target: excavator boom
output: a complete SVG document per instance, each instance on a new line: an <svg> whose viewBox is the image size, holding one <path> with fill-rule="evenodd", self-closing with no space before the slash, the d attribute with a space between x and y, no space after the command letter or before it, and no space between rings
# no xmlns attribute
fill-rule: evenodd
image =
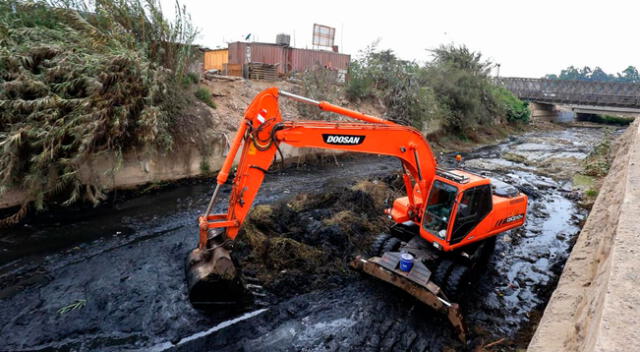
<svg viewBox="0 0 640 352"><path fill-rule="evenodd" d="M216 188L225 183L237 153L242 145L236 176L233 183L227 214L209 214L217 192L215 190L207 212L199 219L200 227L200 241L199 248L204 248L208 239L207 233L210 229L225 228L227 238L234 240L241 225L247 215L263 181L266 172L271 165L280 143L302 148L318 148L393 156L400 159L405 170L416 181L415 185L407 183L409 193L417 186L420 194L426 195L435 175L436 162L428 144L420 132L411 127L405 126L323 102L318 102L286 92L281 92L272 87L260 93L248 108L221 170L218 175ZM316 105L321 109L364 121L369 123L360 123L336 121L283 121L279 109L278 96L290 97L299 101Z"/></svg>

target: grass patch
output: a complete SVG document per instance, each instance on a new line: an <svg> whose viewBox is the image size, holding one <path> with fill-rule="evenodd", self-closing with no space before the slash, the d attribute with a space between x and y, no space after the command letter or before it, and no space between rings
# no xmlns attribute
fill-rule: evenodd
<svg viewBox="0 0 640 352"><path fill-rule="evenodd" d="M188 87L199 82L199 77L197 73L193 72L188 72L187 74L183 76L182 81L183 86Z"/></svg>
<svg viewBox="0 0 640 352"><path fill-rule="evenodd" d="M79 299L74 302L59 309L57 310L58 314L63 315L71 311L72 311L83 308L86 304L87 301L84 299Z"/></svg>
<svg viewBox="0 0 640 352"><path fill-rule="evenodd" d="M218 108L217 107L215 103L213 102L212 97L210 90L204 87L198 87L195 91L194 93L195 97L206 104L210 107L214 109Z"/></svg>
<svg viewBox="0 0 640 352"><path fill-rule="evenodd" d="M601 178L605 176L609 170L611 161L609 156L611 144L610 143L611 135L606 135L604 141L597 145L594 149L585 160L583 174L590 176Z"/></svg>
<svg viewBox="0 0 640 352"><path fill-rule="evenodd" d="M595 182L595 178L593 177L581 174L575 174L572 181L574 187L581 189L589 189L594 186Z"/></svg>
<svg viewBox="0 0 640 352"><path fill-rule="evenodd" d="M583 171L573 176L573 187L583 192L583 198L580 203L585 208L590 209L594 204L600 189L603 178L608 174L611 164L611 159L610 152L612 135L608 132L601 143L596 146L583 162Z"/></svg>
<svg viewBox="0 0 640 352"><path fill-rule="evenodd" d="M504 159L513 162L520 163L525 165L529 165L526 157L519 154L514 153L510 152L507 152L502 155L503 160Z"/></svg>
<svg viewBox="0 0 640 352"><path fill-rule="evenodd" d="M601 118L603 123L609 124L626 126L630 124L634 121L634 118L629 118L617 116L609 115L600 115Z"/></svg>
<svg viewBox="0 0 640 352"><path fill-rule="evenodd" d="M209 163L207 160L203 159L200 163L200 170L202 174L207 174L211 173L211 168Z"/></svg>

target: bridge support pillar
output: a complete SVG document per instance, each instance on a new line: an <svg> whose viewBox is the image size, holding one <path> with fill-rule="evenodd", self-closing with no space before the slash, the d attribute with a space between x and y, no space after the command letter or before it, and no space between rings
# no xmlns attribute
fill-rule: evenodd
<svg viewBox="0 0 640 352"><path fill-rule="evenodd" d="M575 113L569 109L562 109L555 105L546 103L530 102L529 104L529 108L531 111L531 116L533 121L563 122L569 122L575 120Z"/></svg>

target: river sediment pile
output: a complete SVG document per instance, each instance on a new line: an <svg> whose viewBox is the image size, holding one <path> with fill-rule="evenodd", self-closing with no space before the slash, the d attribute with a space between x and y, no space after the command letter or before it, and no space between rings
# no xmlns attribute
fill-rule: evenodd
<svg viewBox="0 0 640 352"><path fill-rule="evenodd" d="M269 205L258 205L252 211L239 236L234 253L238 262L242 263L243 272L258 279L266 289L280 297L288 297L315 289L333 287L343 284L356 273L348 269L348 263L355 255L364 253L375 235L386 231L390 224L383 212L397 191L389 183L400 179L398 174L382 179L374 179L361 181L350 187L340 187L320 193L301 193L292 198Z"/></svg>

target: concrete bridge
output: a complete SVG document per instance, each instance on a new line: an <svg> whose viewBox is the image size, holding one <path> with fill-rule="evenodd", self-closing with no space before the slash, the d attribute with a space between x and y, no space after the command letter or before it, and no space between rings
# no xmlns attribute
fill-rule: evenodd
<svg viewBox="0 0 640 352"><path fill-rule="evenodd" d="M577 81L542 79L509 77L497 78L498 83L511 91L521 99L544 105L562 105L577 113L608 113L622 115L637 115L640 111L640 84L636 83Z"/></svg>

